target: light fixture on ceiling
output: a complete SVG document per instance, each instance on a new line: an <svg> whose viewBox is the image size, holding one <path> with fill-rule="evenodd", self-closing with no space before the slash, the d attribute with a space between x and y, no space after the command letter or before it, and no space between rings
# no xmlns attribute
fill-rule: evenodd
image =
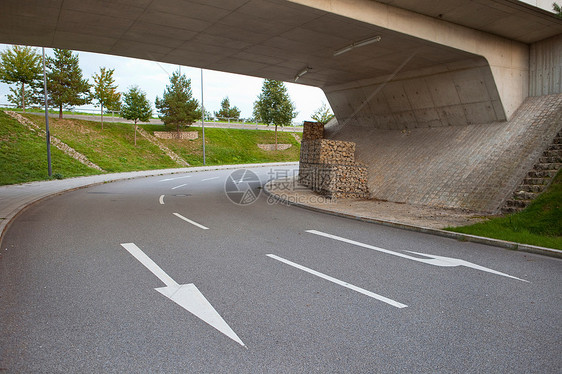
<svg viewBox="0 0 562 374"><path fill-rule="evenodd" d="M294 82L295 82L304 75L309 72L312 68L311 68L307 66L307 67L298 73L297 74L294 78Z"/></svg>
<svg viewBox="0 0 562 374"><path fill-rule="evenodd" d="M337 56L350 51L354 49L355 48L365 46L372 43L378 42L382 39L381 36L377 36L356 42L355 42L345 47L334 52L333 57Z"/></svg>

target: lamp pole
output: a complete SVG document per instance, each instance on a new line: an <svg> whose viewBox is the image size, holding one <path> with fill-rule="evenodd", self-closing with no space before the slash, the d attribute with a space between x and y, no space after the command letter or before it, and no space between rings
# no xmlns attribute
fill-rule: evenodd
<svg viewBox="0 0 562 374"><path fill-rule="evenodd" d="M47 85L46 72L45 53L45 49L43 46L42 51L43 62L44 84L44 91L45 111L46 133L47 156L48 168L48 176L51 177L52 175L51 154L50 149L50 132L49 128L48 105L48 98Z"/></svg>
<svg viewBox="0 0 562 374"><path fill-rule="evenodd" d="M204 120L205 112L203 98L203 70L201 67L201 94L202 114L202 131L203 151L203 165L206 165L205 146L205 131Z"/></svg>

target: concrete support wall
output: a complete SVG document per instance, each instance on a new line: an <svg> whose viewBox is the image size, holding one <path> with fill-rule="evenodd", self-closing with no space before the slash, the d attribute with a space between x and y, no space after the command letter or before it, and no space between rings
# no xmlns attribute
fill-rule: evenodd
<svg viewBox="0 0 562 374"><path fill-rule="evenodd" d="M532 44L530 50L530 81L529 96L551 95L550 94L562 93L562 35L561 35Z"/></svg>
<svg viewBox="0 0 562 374"><path fill-rule="evenodd" d="M525 44L473 29L383 4L375 1L362 0L292 0L291 1L375 25L424 40L470 53L475 57L481 56L488 63L506 119L510 118L528 95L529 87L529 47ZM340 118L339 108L347 104L338 105L337 99L331 99L330 102L338 119ZM482 77L482 73L474 75L471 85L475 86ZM325 87L326 92L332 92L335 88Z"/></svg>
<svg viewBox="0 0 562 374"><path fill-rule="evenodd" d="M562 127L562 94L528 98L509 122L496 122L492 124L413 129L400 131L379 129L370 127L335 124L325 127L325 138L356 142L356 160L367 165L370 197L383 200L441 207L462 208L490 213L497 212L505 199L510 196Z"/></svg>
<svg viewBox="0 0 562 374"><path fill-rule="evenodd" d="M440 65L430 69L424 69L387 77L383 77L330 88L324 91L340 123L353 125L399 130L406 129L466 125L507 120L492 73L485 59L475 58L455 63Z"/></svg>

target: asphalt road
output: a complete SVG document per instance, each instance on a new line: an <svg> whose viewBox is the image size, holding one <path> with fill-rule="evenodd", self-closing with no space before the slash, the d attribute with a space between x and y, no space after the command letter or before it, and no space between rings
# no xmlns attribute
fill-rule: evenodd
<svg viewBox="0 0 562 374"><path fill-rule="evenodd" d="M0 249L0 373L470 373L560 373L562 369L561 344L562 261L554 259L381 226L270 203L263 194L253 204L235 205L225 193L225 183L235 201L251 201L252 195L242 193L253 184L249 174L228 179L232 171L207 172L155 177L105 184L60 195L34 205L18 217L7 232ZM264 183L269 177L269 168L253 169Z"/></svg>

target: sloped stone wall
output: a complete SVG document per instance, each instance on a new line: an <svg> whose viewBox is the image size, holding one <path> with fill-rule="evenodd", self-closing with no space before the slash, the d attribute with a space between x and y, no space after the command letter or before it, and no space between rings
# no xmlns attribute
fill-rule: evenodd
<svg viewBox="0 0 562 374"><path fill-rule="evenodd" d="M466 126L455 126L406 130L384 130L374 127L370 128L338 123L325 127L325 137L329 139L356 142L355 158L367 166L370 198L387 201L444 208L459 208L486 213L497 213L505 200L510 197L549 146L556 135L562 128L562 94L528 97L510 121Z"/></svg>

